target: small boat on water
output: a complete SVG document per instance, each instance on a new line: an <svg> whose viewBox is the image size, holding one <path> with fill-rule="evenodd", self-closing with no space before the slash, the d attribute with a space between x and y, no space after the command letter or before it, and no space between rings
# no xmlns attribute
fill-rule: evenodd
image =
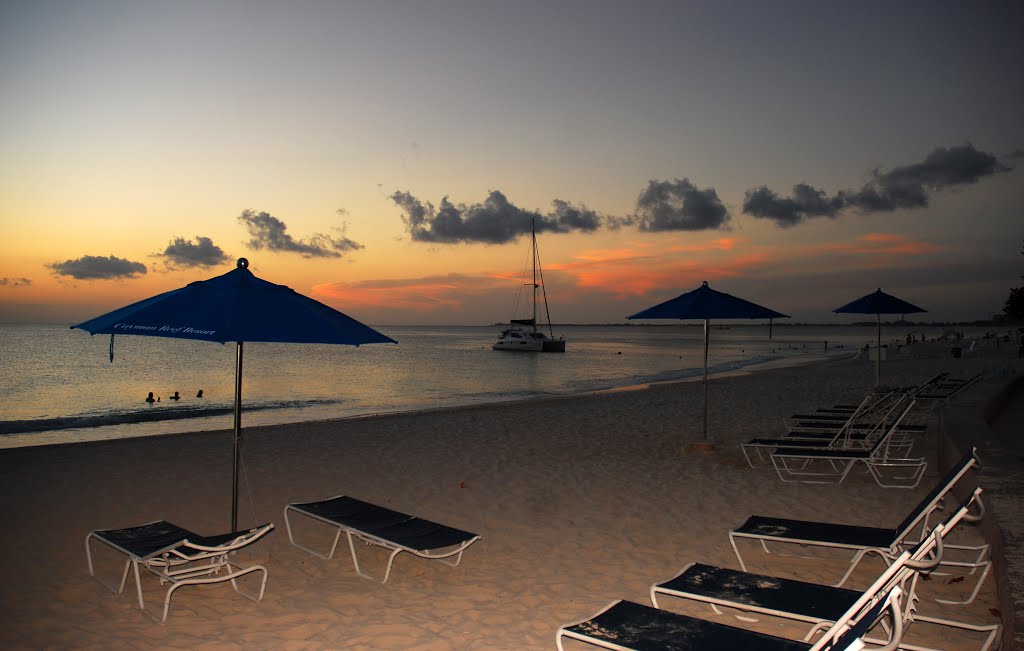
<svg viewBox="0 0 1024 651"><path fill-rule="evenodd" d="M523 352L565 352L566 341L563 335L556 339L553 333L537 246L535 220L532 223L531 236L532 281L522 285L532 287L531 307L533 312L529 318L512 318L508 327L503 327L496 342L492 346L493 350ZM537 326L537 289L541 289L548 333L546 333Z"/></svg>

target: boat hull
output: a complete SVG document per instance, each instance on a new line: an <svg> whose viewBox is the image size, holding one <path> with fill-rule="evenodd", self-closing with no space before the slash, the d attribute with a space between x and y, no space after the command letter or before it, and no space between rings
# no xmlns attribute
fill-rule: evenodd
<svg viewBox="0 0 1024 651"><path fill-rule="evenodd" d="M510 329L502 332L498 339L492 346L493 350L516 352L565 352L565 339L552 339L540 332L520 329Z"/></svg>
<svg viewBox="0 0 1024 651"><path fill-rule="evenodd" d="M564 339L554 340L548 339L543 343L542 352L565 352L566 343Z"/></svg>

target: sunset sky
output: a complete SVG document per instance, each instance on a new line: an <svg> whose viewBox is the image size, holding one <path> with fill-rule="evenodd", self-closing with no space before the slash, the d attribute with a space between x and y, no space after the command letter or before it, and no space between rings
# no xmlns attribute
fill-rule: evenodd
<svg viewBox="0 0 1024 651"><path fill-rule="evenodd" d="M1024 38L1024 4L1018 2L546 1L434 0L343 2L1 0L0 25L0 322L74 323L136 300L228 271L243 255L259 277L297 289L369 324L486 324L510 318L527 252L530 219L535 217L553 321L565 323L622 322L625 316L699 286L702 282L806 321L838 324L858 318L831 310L879 287L928 310L921 318L939 321L987 318L1000 311L1011 287L1024 285Z"/></svg>

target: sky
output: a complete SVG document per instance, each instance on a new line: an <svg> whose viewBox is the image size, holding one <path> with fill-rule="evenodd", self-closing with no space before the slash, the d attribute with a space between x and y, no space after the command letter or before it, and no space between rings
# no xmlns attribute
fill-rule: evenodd
<svg viewBox="0 0 1024 651"><path fill-rule="evenodd" d="M255 274L315 298L373 325L478 325L510 319L528 258L530 223L535 223L551 317L556 323L609 323L700 286L701 282L810 323L841 323L862 318L831 310L879 288L928 310L921 320L964 321L997 315L1024 272L1024 41L1024 5L1018 2L884 2L508 0L234 1L0 0L0 322L75 323L138 300L229 271L244 256Z"/></svg>

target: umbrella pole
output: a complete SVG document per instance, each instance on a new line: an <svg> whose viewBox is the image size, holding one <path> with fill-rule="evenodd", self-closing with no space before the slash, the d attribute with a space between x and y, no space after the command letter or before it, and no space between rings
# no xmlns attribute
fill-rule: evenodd
<svg viewBox="0 0 1024 651"><path fill-rule="evenodd" d="M703 376L704 394L703 419L703 440L707 440L708 397L708 361L709 339L709 319L704 319L704 372Z"/></svg>
<svg viewBox="0 0 1024 651"><path fill-rule="evenodd" d="M234 416L233 449L232 494L231 531L238 531L238 499L241 423L241 400L243 357L243 342L239 341L236 348L236 374Z"/></svg>
<svg viewBox="0 0 1024 651"><path fill-rule="evenodd" d="M880 369L881 347L881 331L880 314L877 314L877 343L876 366L876 371L875 386L878 387L880 382Z"/></svg>

